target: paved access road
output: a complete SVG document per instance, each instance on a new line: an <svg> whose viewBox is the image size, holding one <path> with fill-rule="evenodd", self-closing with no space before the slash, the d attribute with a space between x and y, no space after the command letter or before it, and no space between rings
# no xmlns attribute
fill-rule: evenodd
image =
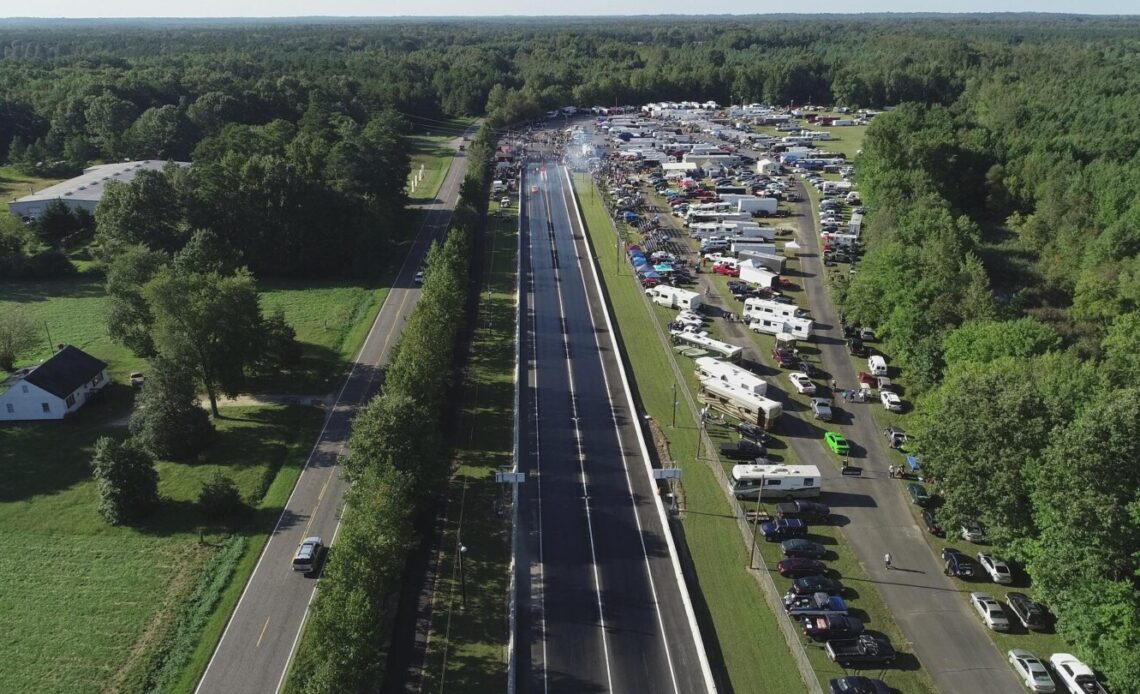
<svg viewBox="0 0 1140 694"><path fill-rule="evenodd" d="M993 645L965 596L943 572L943 565L927 544L908 507L909 503L899 482L888 477L888 458L883 435L876 425L870 408L881 407L877 402L838 404L839 424L824 426L842 433L853 445L852 464L863 468L862 477L840 476L838 459L823 447L821 435L805 422L788 420L788 440L802 461L818 464L825 479L826 497L835 513L848 517L844 535L885 601L939 690L945 694L1019 694L1023 690L999 650ZM801 214L798 232L801 277L815 326L815 341L825 368L843 389L857 387L857 373L850 362L837 315L826 292L816 230L810 207L810 199L800 183L803 204L796 206ZM882 559L888 551L892 556L894 570L886 570Z"/></svg>
<svg viewBox="0 0 1140 694"><path fill-rule="evenodd" d="M447 228L466 169L466 155L457 152L435 202L428 206L423 224L330 411L317 442L214 653L196 692L225 694L278 691L283 683L318 583L315 577L295 573L290 565L293 553L304 537L321 536L328 545L338 530L346 486L337 461L348 443L353 415L377 392L382 379L381 368L388 359L406 319L415 306L421 293L412 280L432 240L442 237ZM450 143L457 151L460 138Z"/></svg>
<svg viewBox="0 0 1140 694"><path fill-rule="evenodd" d="M523 692L618 692L691 693L709 690L708 666L698 634L691 624L686 589L669 548L663 517L653 499L657 487L649 480L636 417L628 405L611 336L607 328L565 171L552 161L527 167L522 187L523 272L520 286L527 290L522 363L529 365L526 383L520 384L520 410L524 435L519 467L529 475L519 494L520 543L517 561L525 584L519 592L517 691Z"/></svg>

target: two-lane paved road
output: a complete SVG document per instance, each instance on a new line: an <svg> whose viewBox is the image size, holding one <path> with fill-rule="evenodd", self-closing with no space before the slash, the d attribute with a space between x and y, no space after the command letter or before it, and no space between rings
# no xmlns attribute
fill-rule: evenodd
<svg viewBox="0 0 1140 694"><path fill-rule="evenodd" d="M432 240L442 237L450 221L466 169L466 157L457 152L435 202L427 207L424 222L381 308L326 421L317 442L195 692L201 694L276 692L283 682L319 581L292 571L290 558L303 538L316 534L330 544L339 526L346 486L337 461L344 452L356 410L373 396L381 384L381 367L386 363L408 315L414 308L421 293L412 280ZM451 146L457 150L460 139L454 140Z"/></svg>
<svg viewBox="0 0 1140 694"><path fill-rule="evenodd" d="M520 407L529 434L519 467L533 480L520 490L520 514L530 602L514 643L528 651L518 674L518 691L691 693L709 690L710 677L699 634L693 629L686 590L672 555L638 435L636 413L630 411L592 272L565 171L552 161L526 170L522 199L524 246L523 288L529 287L523 355L530 368L527 382L521 384Z"/></svg>

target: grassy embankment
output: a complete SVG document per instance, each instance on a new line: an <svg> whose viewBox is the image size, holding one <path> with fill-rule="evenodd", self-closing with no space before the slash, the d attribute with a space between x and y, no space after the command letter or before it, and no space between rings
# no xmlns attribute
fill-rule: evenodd
<svg viewBox="0 0 1140 694"><path fill-rule="evenodd" d="M471 344L455 453L456 467L448 489L447 513L439 547L431 626L424 669L424 691L473 693L506 690L507 622L509 571L511 557L509 490L494 481L495 472L512 464L514 387L517 215L512 207L501 214L489 217L482 294ZM461 542L467 549L463 559L464 576L460 576L457 550Z"/></svg>
<svg viewBox="0 0 1140 694"><path fill-rule="evenodd" d="M698 427L683 404L677 408L677 426L671 427L673 407L671 353L655 338L654 317L645 309L639 286L632 277L628 263L615 258L616 249L611 224L587 176L574 177L583 207L589 236L597 253L606 291L630 366L633 384L644 408L659 423L668 440L670 454L683 471L684 514L685 539L697 573L696 585L692 586L693 597L711 661L723 664L733 689L742 692L790 692L804 688L775 619L786 617L773 614L755 580L745 570L749 563L748 550L742 545L736 522L736 509L730 506L707 464L697 460Z"/></svg>

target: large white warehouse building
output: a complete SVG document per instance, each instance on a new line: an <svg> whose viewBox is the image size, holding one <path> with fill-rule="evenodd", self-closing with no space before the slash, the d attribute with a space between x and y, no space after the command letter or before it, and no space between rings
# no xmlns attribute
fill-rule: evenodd
<svg viewBox="0 0 1140 694"><path fill-rule="evenodd" d="M54 200L61 200L74 210L83 209L93 214L108 182L117 180L128 184L140 171L149 170L160 171L165 167L167 162L158 160L146 160L98 165L87 168L82 175L57 184L10 202L8 207L12 213L25 218L37 218ZM175 162L180 166L189 166L188 162Z"/></svg>

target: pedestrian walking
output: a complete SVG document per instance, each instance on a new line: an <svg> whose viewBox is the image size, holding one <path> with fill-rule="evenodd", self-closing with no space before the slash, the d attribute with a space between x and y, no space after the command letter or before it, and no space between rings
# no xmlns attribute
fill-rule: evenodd
<svg viewBox="0 0 1140 694"><path fill-rule="evenodd" d="M889 475L892 479L896 477L896 468L894 465L890 465L889 468Z"/></svg>
<svg viewBox="0 0 1140 694"><path fill-rule="evenodd" d="M888 570L892 569L892 557L889 552L884 555L884 560L885 568Z"/></svg>

